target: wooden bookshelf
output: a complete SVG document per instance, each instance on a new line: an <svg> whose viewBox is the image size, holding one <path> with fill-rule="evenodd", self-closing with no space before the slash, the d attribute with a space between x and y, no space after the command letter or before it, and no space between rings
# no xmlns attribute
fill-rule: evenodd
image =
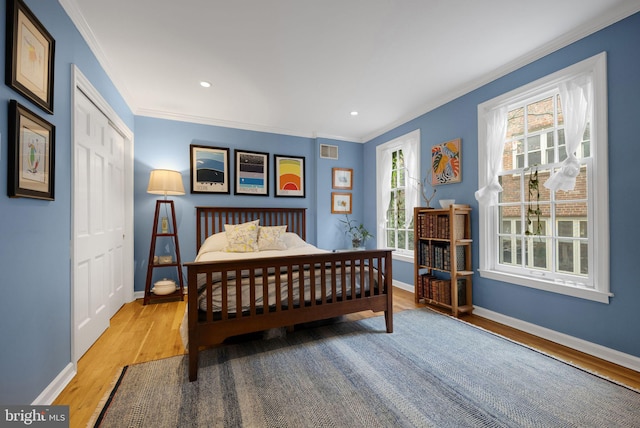
<svg viewBox="0 0 640 428"><path fill-rule="evenodd" d="M453 204L447 209L431 209L418 207L414 209L415 239L414 261L415 271L415 297L416 303L422 302L441 307L450 311L452 315L457 317L461 314L473 312L472 297L472 261L470 221L471 208L467 205Z"/></svg>

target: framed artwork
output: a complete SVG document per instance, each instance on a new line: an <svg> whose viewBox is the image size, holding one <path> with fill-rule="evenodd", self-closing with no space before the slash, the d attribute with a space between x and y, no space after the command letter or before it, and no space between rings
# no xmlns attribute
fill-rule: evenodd
<svg viewBox="0 0 640 428"><path fill-rule="evenodd" d="M8 197L25 197L48 200L54 200L55 164L55 126L43 119L14 100L10 100L9 109L9 150L8 173Z"/></svg>
<svg viewBox="0 0 640 428"><path fill-rule="evenodd" d="M432 147L431 154L431 167L432 174L431 181L432 185L448 184L461 182L461 139L455 139Z"/></svg>
<svg viewBox="0 0 640 428"><path fill-rule="evenodd" d="M229 173L229 149L225 148L212 147L192 144L190 148L191 193L219 193L230 194Z"/></svg>
<svg viewBox="0 0 640 428"><path fill-rule="evenodd" d="M280 155L274 155L275 187L275 196L280 197L305 197L305 158L301 157Z"/></svg>
<svg viewBox="0 0 640 428"><path fill-rule="evenodd" d="M28 98L48 113L53 113L54 63L55 41L49 33L22 0L7 0L7 26L6 73L5 78L6 84Z"/></svg>
<svg viewBox="0 0 640 428"><path fill-rule="evenodd" d="M352 193L347 193L331 192L331 213L336 214L352 214Z"/></svg>
<svg viewBox="0 0 640 428"><path fill-rule="evenodd" d="M353 187L353 169L349 168L332 168L332 189L338 189L351 190Z"/></svg>
<svg viewBox="0 0 640 428"><path fill-rule="evenodd" d="M264 196L268 196L269 192L268 177L268 166L269 154L265 153L239 150L235 150L235 183L234 194L240 194Z"/></svg>

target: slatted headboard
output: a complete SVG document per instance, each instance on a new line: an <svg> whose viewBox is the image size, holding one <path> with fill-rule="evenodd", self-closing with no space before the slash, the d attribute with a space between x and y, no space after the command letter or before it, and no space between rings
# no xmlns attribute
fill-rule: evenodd
<svg viewBox="0 0 640 428"><path fill-rule="evenodd" d="M199 250L201 245L207 237L213 234L224 231L224 224L239 224L260 219L260 226L269 226L288 225L287 231L298 234L304 240L306 240L306 208L267 208L225 207L196 207L197 213L197 250Z"/></svg>

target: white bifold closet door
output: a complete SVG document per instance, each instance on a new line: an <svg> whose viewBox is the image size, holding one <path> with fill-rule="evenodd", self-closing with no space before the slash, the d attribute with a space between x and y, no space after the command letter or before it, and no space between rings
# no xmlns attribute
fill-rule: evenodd
<svg viewBox="0 0 640 428"><path fill-rule="evenodd" d="M124 282L124 231L125 205L124 188L125 182L124 159L125 139L113 126L106 117L80 90L76 88L74 121L73 246L74 356L79 359L109 325L110 318L125 303Z"/></svg>

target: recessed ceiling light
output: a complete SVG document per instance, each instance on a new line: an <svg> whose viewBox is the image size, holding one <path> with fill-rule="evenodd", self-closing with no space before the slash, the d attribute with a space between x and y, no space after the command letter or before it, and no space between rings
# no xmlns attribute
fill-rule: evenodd
<svg viewBox="0 0 640 428"><path fill-rule="evenodd" d="M207 88L211 87L211 83L207 81L201 81L200 84L202 87Z"/></svg>
<svg viewBox="0 0 640 428"><path fill-rule="evenodd" d="M358 114L358 112L356 111L352 111L350 114L353 116L357 116Z"/></svg>

